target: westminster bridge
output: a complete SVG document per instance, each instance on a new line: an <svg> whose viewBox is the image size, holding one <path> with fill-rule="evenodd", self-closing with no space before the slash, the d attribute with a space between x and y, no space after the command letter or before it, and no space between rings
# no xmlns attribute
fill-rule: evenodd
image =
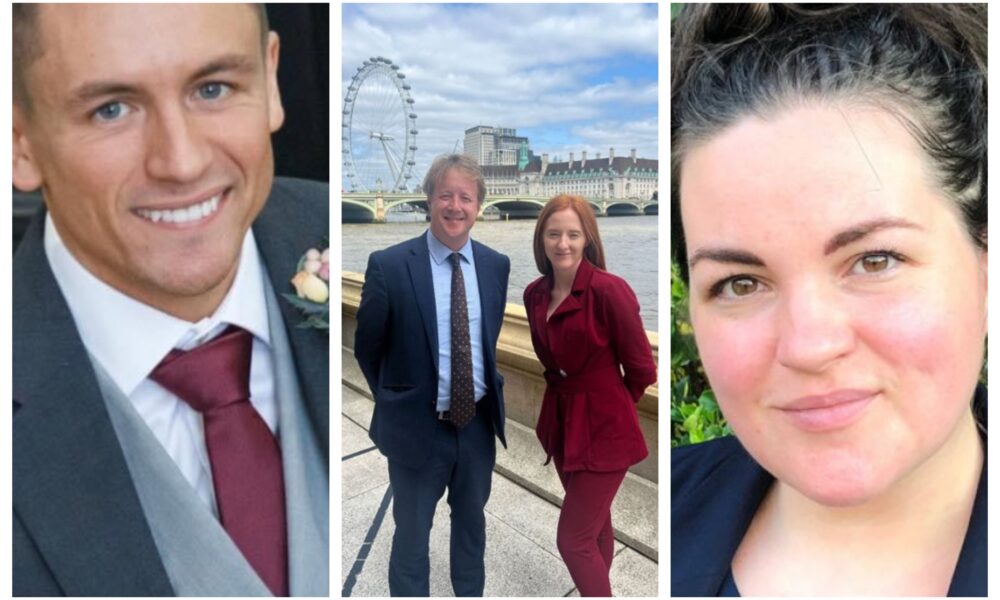
<svg viewBox="0 0 1000 600"><path fill-rule="evenodd" d="M342 223L358 223L385 222L387 214L391 212L410 212L417 210L426 213L428 209L426 196L421 193L412 193L344 192L342 196ZM536 219L542 208L550 198L546 196L516 195L489 196L484 202L479 213L479 218L488 218L493 215L500 219ZM637 198L585 198L592 206L597 216L634 216L658 214L658 202L655 198L645 200Z"/></svg>

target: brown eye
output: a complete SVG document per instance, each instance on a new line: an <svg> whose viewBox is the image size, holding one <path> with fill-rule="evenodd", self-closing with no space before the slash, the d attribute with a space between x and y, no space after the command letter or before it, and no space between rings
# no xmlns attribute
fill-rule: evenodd
<svg viewBox="0 0 1000 600"><path fill-rule="evenodd" d="M880 255L870 255L866 256L861 259L861 267L866 272L871 273L883 271L888 267L889 256L878 254Z"/></svg>
<svg viewBox="0 0 1000 600"><path fill-rule="evenodd" d="M729 278L723 279L717 282L708 289L708 296L711 298L718 298L725 301L733 301L745 298L754 297L767 291L767 286L755 277L746 275L737 275Z"/></svg>
<svg viewBox="0 0 1000 600"><path fill-rule="evenodd" d="M734 296L745 296L753 293L757 291L759 284L756 280L748 278L740 278L731 281L730 287Z"/></svg>
<svg viewBox="0 0 1000 600"><path fill-rule="evenodd" d="M880 275L896 269L905 259L891 252L887 252L883 251L866 254L858 258L851 268L851 273L857 275Z"/></svg>

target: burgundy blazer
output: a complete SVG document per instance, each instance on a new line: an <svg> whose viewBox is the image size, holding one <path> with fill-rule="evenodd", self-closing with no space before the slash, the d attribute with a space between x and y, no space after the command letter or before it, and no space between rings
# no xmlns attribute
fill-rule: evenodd
<svg viewBox="0 0 1000 600"><path fill-rule="evenodd" d="M560 304L547 323L546 312L551 299L552 275L537 279L524 290L524 302L535 351L544 367L547 384L536 433L548 457L561 456L564 470L616 471L625 469L645 458L649 454L640 429L635 405L647 387L656 381L656 367L649 342L643 327L635 294L623 279L597 268L584 259L578 268L570 295Z"/></svg>

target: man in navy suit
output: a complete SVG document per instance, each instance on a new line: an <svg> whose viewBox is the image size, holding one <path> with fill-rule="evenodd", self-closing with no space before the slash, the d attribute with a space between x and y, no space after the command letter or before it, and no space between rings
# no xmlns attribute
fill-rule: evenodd
<svg viewBox="0 0 1000 600"><path fill-rule="evenodd" d="M33 221L15 255L13 271L12 579L14 596L327 595L327 571L329 358L326 335L297 327L303 317L277 295L287 290L301 255L328 234L328 185L275 179L270 137L285 117L277 88L278 38L268 31L264 7L240 4L142 5L18 5L14 7L13 184L26 192L40 189L46 206ZM211 368L180 373L191 384L226 381L224 406L202 407L192 394L162 382L156 372L174 356L203 356L221 347L228 361L204 361ZM236 446L209 434L210 420L228 425L229 440L257 442ZM254 494L232 495L248 482L259 483Z"/></svg>
<svg viewBox="0 0 1000 600"><path fill-rule="evenodd" d="M429 596L428 543L435 507L447 488L451 515L451 580L456 596L482 596L484 588L485 506L490 494L496 435L505 446L502 377L496 369L496 346L504 314L510 263L507 258L468 237L485 197L485 186L480 167L462 154L438 157L423 180L431 217L430 229L424 235L370 255L357 320L354 352L376 402L369 435L388 460L395 526L389 570L390 593L394 596ZM471 415L463 406L476 400ZM461 369L468 360L471 348L471 368ZM465 301L466 311L454 312Z"/></svg>

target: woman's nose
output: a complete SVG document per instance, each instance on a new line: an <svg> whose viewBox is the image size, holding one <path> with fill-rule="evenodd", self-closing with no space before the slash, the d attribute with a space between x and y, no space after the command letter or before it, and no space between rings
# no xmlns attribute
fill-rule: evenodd
<svg viewBox="0 0 1000 600"><path fill-rule="evenodd" d="M823 372L854 349L855 337L850 316L837 289L833 286L818 282L789 291L782 300L782 307L779 311L777 360L785 367L802 372Z"/></svg>

